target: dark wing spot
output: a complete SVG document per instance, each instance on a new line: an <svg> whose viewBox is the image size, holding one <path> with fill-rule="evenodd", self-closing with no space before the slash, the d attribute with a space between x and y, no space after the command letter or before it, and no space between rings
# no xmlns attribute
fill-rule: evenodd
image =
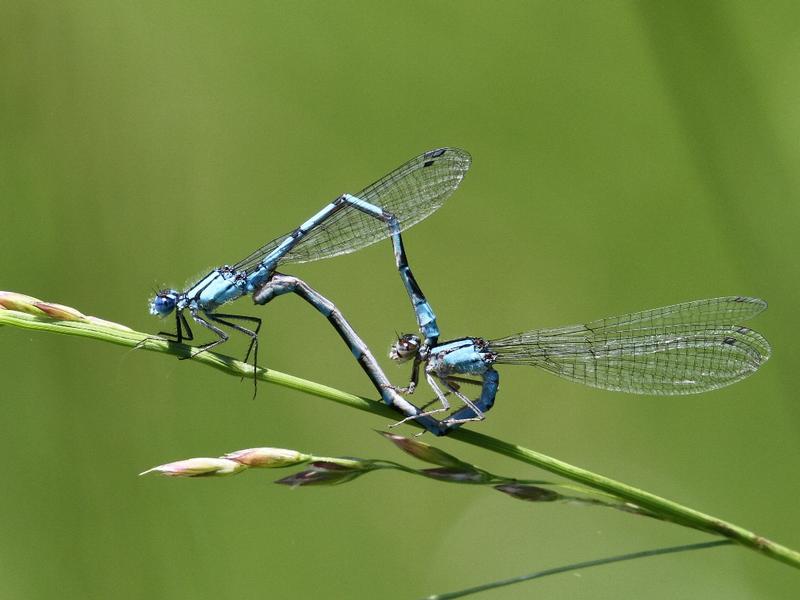
<svg viewBox="0 0 800 600"><path fill-rule="evenodd" d="M427 161L423 164L423 168L429 167L429 166L433 165L435 161L429 160L431 161Z"/></svg>
<svg viewBox="0 0 800 600"><path fill-rule="evenodd" d="M729 345L731 346L735 345L736 341L736 339L732 337L727 337L723 340L723 344Z"/></svg>
<svg viewBox="0 0 800 600"><path fill-rule="evenodd" d="M436 158L441 156L445 153L447 149L445 148L442 148L434 150L425 153L424 158ZM428 166L427 164L424 166Z"/></svg>

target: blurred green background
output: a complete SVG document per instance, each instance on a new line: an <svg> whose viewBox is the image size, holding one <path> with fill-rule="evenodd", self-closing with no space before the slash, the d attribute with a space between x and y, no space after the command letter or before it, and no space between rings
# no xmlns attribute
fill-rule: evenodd
<svg viewBox="0 0 800 600"><path fill-rule="evenodd" d="M357 190L409 158L432 147L457 144L473 153L473 168L446 207L407 233L406 242L414 270L438 313L444 336L498 336L533 327L560 325L692 299L732 294L759 295L772 305L754 325L773 343L774 357L759 374L735 386L698 397L659 399L595 391L522 367L505 367L498 404L479 430L530 447L720 516L798 549L800 434L797 271L800 173L800 6L795 2L574 2L325 2L157 3L5 1L0 7L0 289L19 291L154 333L162 325L146 313L153 287L182 286L212 266L239 259L263 242L291 229L341 192ZM496 492L383 473L340 487L291 490L270 483L288 472L252 472L224 480L137 479L138 471L167 461L268 444L325 454L407 460L372 432L383 420L268 384L251 400L251 387L210 369L159 355L5 327L1 332L3 492L0 496L0 596L7 598L412 598L591 558L708 538L681 528L605 510L519 503ZM485 598L789 598L800 589L797 571L743 549L725 548L605 567L485 594ZM392 335L415 326L386 242L353 255L291 269L339 304L397 382L408 375L384 358ZM268 366L361 394L376 395L327 322L298 299L289 296L261 309L242 299L232 310L265 317L262 359ZM443 439L439 446L502 474L538 478L537 470ZM236 356L245 348L240 340L225 349Z"/></svg>

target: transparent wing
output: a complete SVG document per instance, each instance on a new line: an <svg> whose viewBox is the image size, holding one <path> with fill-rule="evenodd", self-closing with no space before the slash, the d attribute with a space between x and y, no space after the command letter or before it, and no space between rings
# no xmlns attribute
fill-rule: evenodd
<svg viewBox="0 0 800 600"><path fill-rule="evenodd" d="M736 324L753 317L766 308L766 301L749 297L725 297L684 303L595 321L590 323L559 328L534 330L490 341L489 348L497 354L497 363L533 365L569 380L598 388L644 394L669 395L698 393L731 384L753 373L769 358L771 349L766 339L753 330Z"/></svg>
<svg viewBox="0 0 800 600"><path fill-rule="evenodd" d="M417 156L361 191L354 195L391 213L398 219L402 231L425 218L440 207L458 186L470 166L471 158L466 151L456 148L440 148ZM389 237L390 233L387 224L348 205L311 231L281 259L278 263L296 263L312 261L352 252ZM255 267L287 237L281 236L263 246L235 265L234 269L249 271Z"/></svg>

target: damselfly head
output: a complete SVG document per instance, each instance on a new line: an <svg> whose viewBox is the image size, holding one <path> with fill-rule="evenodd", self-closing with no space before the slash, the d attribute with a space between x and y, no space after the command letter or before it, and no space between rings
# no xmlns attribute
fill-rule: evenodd
<svg viewBox="0 0 800 600"><path fill-rule="evenodd" d="M149 306L150 314L162 317L169 315L176 307L178 292L174 290L159 290L151 301Z"/></svg>
<svg viewBox="0 0 800 600"><path fill-rule="evenodd" d="M403 334L391 345L389 353L390 359L400 363L405 362L413 358L418 354L421 344L419 336L412 334Z"/></svg>

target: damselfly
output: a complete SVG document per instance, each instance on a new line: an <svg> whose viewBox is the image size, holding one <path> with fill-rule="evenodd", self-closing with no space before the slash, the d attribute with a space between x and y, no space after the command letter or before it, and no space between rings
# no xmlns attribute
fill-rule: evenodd
<svg viewBox="0 0 800 600"><path fill-rule="evenodd" d="M410 386L396 391L412 393L417 385L419 370L423 364L426 379L443 407L423 413L429 415L450 410L447 396L452 393L465 404L442 421L442 434L468 421L481 420L494 403L499 383L494 364L513 364L534 366L568 380L603 389L641 394L676 395L699 393L732 384L755 372L770 356L770 346L762 335L740 324L762 312L768 305L758 298L732 296L683 303L565 327L534 330L492 340L468 337L428 346L415 334L403 334L391 347L390 358L399 362L414 360ZM481 393L474 401L461 391L462 384L480 385Z"/></svg>
<svg viewBox="0 0 800 600"><path fill-rule="evenodd" d="M440 148L419 155L356 194L342 194L292 232L270 241L234 265L216 268L184 291L166 289L159 291L150 303L150 313L164 318L175 312L175 333L160 332L179 343L195 339L183 310L188 310L193 320L214 333L218 338L196 348L196 353L207 351L228 340L229 336L221 326L228 327L249 336L251 341L244 361L253 353L254 366L257 362L258 335L262 319L250 316L222 313L217 308L252 292L268 283L282 264L307 262L349 253L377 242L388 237L392 238L397 267L412 301L420 330L434 339L438 334L435 317L419 288L407 263L400 232L417 223L439 208L458 186L470 166L471 159L466 151L456 148ZM232 321L251 323L250 329Z"/></svg>

